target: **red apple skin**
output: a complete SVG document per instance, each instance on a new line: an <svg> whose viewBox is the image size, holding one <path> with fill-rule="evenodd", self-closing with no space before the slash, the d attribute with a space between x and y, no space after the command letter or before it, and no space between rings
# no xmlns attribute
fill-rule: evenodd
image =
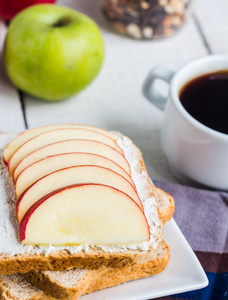
<svg viewBox="0 0 228 300"><path fill-rule="evenodd" d="M92 134L97 134L98 137L92 137L91 140L96 140L99 136L99 139L103 137L107 138L107 144L106 141L100 141L103 143L117 150L125 159L129 167L129 175L130 173L130 167L123 153L123 151L119 146L116 141L109 137L101 133L97 132L93 130L76 128L62 128L58 129L52 130L39 134L36 136L27 141L16 150L11 157L8 163L8 170L11 178L13 176L13 172L11 170L12 166L12 162L14 158L23 147L29 144L33 141L43 137L49 134L50 135L58 133L65 133L63 132L69 133L69 131L72 131L72 135L73 133L77 134L77 132L81 133L84 131L85 133ZM65 140L69 140L74 139L74 137L70 137L66 138L50 142L47 144L41 146L40 148L59 141ZM83 136L80 138L75 138L77 140L83 139ZM90 140L89 136L88 138L84 138L86 140ZM32 152L36 151L38 148L32 151ZM31 152L30 153L26 155L26 156L30 154ZM110 145L108 141L110 141Z"/></svg>
<svg viewBox="0 0 228 300"><path fill-rule="evenodd" d="M126 178L133 186L136 191L136 187L135 184L132 179L131 177L121 166L114 162L117 165L128 175L129 175L129 180ZM102 157L103 157L110 161L112 160L110 159L109 159L103 156L96 154L92 154L92 153L90 154L95 156ZM14 185L16 185L17 179L15 181L15 178L14 173L12 177ZM3 161L6 166L8 165L8 164L4 158L3 156ZM44 158L40 160L30 165L30 166L35 164L36 163L45 159L47 158ZM66 155L66 153L57 154L60 156L60 157L64 155ZM75 152L78 154L86 154L83 152ZM56 155L51 155L48 157L52 157ZM18 178L19 176L24 170L17 176ZM74 152L70 153L68 154L74 154L72 153ZM28 168L27 166L26 170ZM24 192L23 193L24 195Z"/></svg>
<svg viewBox="0 0 228 300"><path fill-rule="evenodd" d="M115 137L111 134L108 133L108 131L98 128L94 126L90 125L74 124L68 123L68 124L50 125L43 126L28 130L31 132L37 129L47 128L47 131L53 130L53 126L61 126L58 128L77 128L77 126L80 128L87 128L88 130L97 131L97 129L99 129L98 133L99 132L110 137L114 140L115 140ZM32 137L27 138L24 142L20 143L20 144L16 149L16 150L12 152L11 152L10 156L6 155L5 153L8 147L8 146L12 146L13 142L22 136L26 135L28 131L27 132L23 132L21 133L15 138L11 141L5 149L3 153L3 160L5 164L6 165L7 165L10 158L14 152L23 144L28 140L32 138ZM33 137L37 135L39 134L35 134Z"/></svg>
<svg viewBox="0 0 228 300"><path fill-rule="evenodd" d="M36 209L38 207L50 197L55 194L63 191L67 189L76 187L77 186L92 185L90 184L75 184L62 188L58 189L46 195L40 199L35 203L31 206L24 216L21 222L20 227L20 241L23 241L26 237L26 230L29 220L33 213ZM148 242L150 239L150 233L149 226L148 222L144 213L142 212L146 220L147 225L148 229ZM141 211L141 209L137 203L133 200L131 201L140 209ZM94 184L97 185L102 185L100 184ZM112 188L115 190L118 190L114 188ZM126 196L129 198L130 198L128 195ZM126 194L122 192L122 193L126 195Z"/></svg>
<svg viewBox="0 0 228 300"><path fill-rule="evenodd" d="M92 140L88 140L90 141L88 142L94 143L92 142L97 143L98 143L102 145L102 144L106 147L112 148L114 151L119 152L116 149L108 145L101 142L94 141ZM61 141L53 143L50 144L42 147L40 149L51 146L51 145L58 144L58 145L60 144L68 141L68 142L71 140L64 140L66 141ZM129 162L127 160L124 155L125 154L120 153L120 155L122 155L125 159L129 170L129 172L128 172L124 169L131 177L131 171ZM78 140L72 140L75 141L89 141L87 140L80 139L76 139ZM9 171L9 168L11 157L7 164L8 169ZM39 149L38 149L34 151L28 155L28 156L36 152L37 151L39 151ZM73 153L71 152L66 152L69 153ZM121 165L118 166L122 167ZM116 163L115 160L114 162Z"/></svg>
<svg viewBox="0 0 228 300"><path fill-rule="evenodd" d="M57 1L55 0L1 0L0 3L0 17L1 17L6 20L10 20L19 12L25 8L32 5L44 3L50 3L48 4L54 3Z"/></svg>
<svg viewBox="0 0 228 300"><path fill-rule="evenodd" d="M8 167L8 164L3 155L2 154L2 159L4 164L5 164L6 167Z"/></svg>

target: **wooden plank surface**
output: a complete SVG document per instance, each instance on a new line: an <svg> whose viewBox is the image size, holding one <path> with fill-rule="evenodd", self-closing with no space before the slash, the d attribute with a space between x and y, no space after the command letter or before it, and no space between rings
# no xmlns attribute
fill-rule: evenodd
<svg viewBox="0 0 228 300"><path fill-rule="evenodd" d="M50 103L38 100L28 95L23 95L25 106L25 113L29 128L47 124L71 122L92 124L110 130L118 130L132 138L142 151L150 174L152 178L175 181L174 177L170 171L160 145L160 129L163 117L163 113L154 107L145 100L141 92L142 83L149 70L157 64L162 64L175 70L187 62L210 53L228 53L228 19L226 15L228 3L226 0L200 0L194 1L193 14L180 32L171 38L154 41L137 41L120 36L111 30L102 15L99 0L60 0L58 4L67 5L88 15L95 20L102 30L106 51L106 55L103 67L99 75L91 85L79 94L65 101ZM0 122L0 129L6 131L24 129L23 113L17 92L8 81L1 66L0 91L1 117ZM161 86L166 92L167 86Z"/></svg>
<svg viewBox="0 0 228 300"><path fill-rule="evenodd" d="M228 0L217 0L219 1L211 0L195 0L195 6L194 11L199 21L204 34L206 39L213 54L224 54L228 55Z"/></svg>
<svg viewBox="0 0 228 300"><path fill-rule="evenodd" d="M103 68L96 80L85 90L79 94L64 102L54 103L48 103L37 101L33 98L25 95L27 118L29 127L33 127L42 124L57 122L82 122L91 123L111 129L121 126L122 129L121 123L131 122L132 116L136 110L140 114L147 113L146 105L141 93L141 88L143 80L150 69L157 64L163 64L171 68L176 69L183 64L207 53L202 42L192 19L191 18L182 31L172 38L157 41L141 42L122 37L110 31L99 9L99 1L95 0L73 1L59 1L60 4L66 4L85 13L93 18L101 28L103 33L106 50L106 56ZM116 125L114 120L118 120L118 125ZM136 121L140 122L140 116ZM112 120L109 116L113 116ZM123 113L125 118L122 118Z"/></svg>
<svg viewBox="0 0 228 300"><path fill-rule="evenodd" d="M95 20L100 27L102 31L105 43L106 53L105 61L102 69L99 75L96 79L89 87L79 94L63 102L50 103L37 100L25 94L26 114L29 128L46 124L71 122L92 124L110 130L118 130L127 135L137 144L142 151L148 168L152 178L163 179L171 181L175 180L168 167L166 159L161 149L160 140L160 130L163 114L146 101L141 92L142 83L145 77L151 68L158 64L162 64L175 70L185 63L199 57L208 54L206 50L192 18L190 18L182 30L172 38L154 41L138 41L123 37L111 31L108 25L104 19L100 10L99 1L95 0L73 1L65 0L58 3L67 5L88 15Z"/></svg>
<svg viewBox="0 0 228 300"><path fill-rule="evenodd" d="M0 18L0 132L18 131L22 131L25 129L25 125L23 116L23 112L21 108L21 104L17 90L13 86L8 79L5 72L3 60L3 51L4 41L7 29L3 21Z"/></svg>

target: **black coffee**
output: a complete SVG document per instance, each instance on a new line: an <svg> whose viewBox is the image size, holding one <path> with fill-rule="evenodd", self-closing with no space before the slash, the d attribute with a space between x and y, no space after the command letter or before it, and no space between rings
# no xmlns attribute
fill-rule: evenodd
<svg viewBox="0 0 228 300"><path fill-rule="evenodd" d="M181 102L184 107L190 115L203 124L215 130L223 133L228 134L228 70L224 70L219 72L207 74L196 78L190 81L183 86L180 91L179 96Z"/></svg>

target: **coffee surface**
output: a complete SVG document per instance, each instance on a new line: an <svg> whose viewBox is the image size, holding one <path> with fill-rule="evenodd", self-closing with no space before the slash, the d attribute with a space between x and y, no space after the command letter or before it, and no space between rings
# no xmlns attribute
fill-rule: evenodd
<svg viewBox="0 0 228 300"><path fill-rule="evenodd" d="M215 130L223 133L228 134L228 70L226 70L208 74L193 79L185 84L180 90L179 95L180 100L182 104L191 116L206 126Z"/></svg>

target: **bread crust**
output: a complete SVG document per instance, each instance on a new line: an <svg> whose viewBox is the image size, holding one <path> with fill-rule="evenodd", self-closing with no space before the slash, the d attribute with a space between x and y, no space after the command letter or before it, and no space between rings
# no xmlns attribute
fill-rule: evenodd
<svg viewBox="0 0 228 300"><path fill-rule="evenodd" d="M158 208L161 220L163 224L171 220L174 214L175 206L174 198L172 196L161 189L155 186L152 187L153 195L154 195L156 199L158 204Z"/></svg>
<svg viewBox="0 0 228 300"><path fill-rule="evenodd" d="M5 274L24 273L34 269L39 270L48 270L53 271L62 270L66 270L70 269L74 267L79 268L96 269L102 266L116 268L120 268L129 265L134 265L142 263L148 260L154 256L156 250L152 249L147 251L135 250L130 250L122 252L117 252L111 253L96 249L97 250L89 250L88 252L82 251L76 254L72 254L67 251L63 250L56 252L54 252L46 256L43 254L25 254L9 256L10 255L0 255L0 274Z"/></svg>

